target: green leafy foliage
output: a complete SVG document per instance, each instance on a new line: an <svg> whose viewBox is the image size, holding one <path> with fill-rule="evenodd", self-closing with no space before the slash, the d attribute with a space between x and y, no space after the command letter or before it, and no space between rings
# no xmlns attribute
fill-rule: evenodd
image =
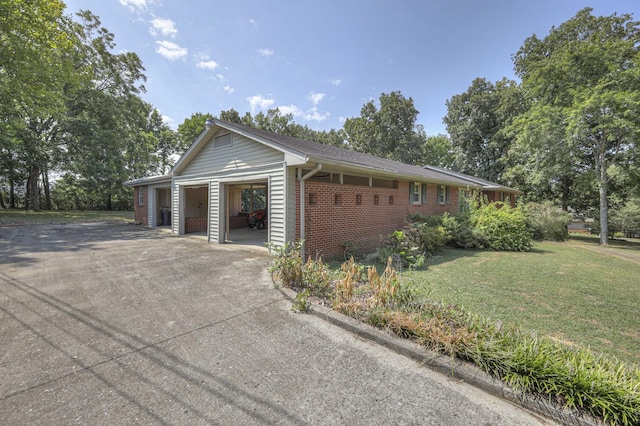
<svg viewBox="0 0 640 426"><path fill-rule="evenodd" d="M425 252L422 248L417 231L417 227L413 226L409 226L401 230L390 233L385 239L382 248L378 250L377 258L379 263L384 263L389 257L402 266L412 268L419 268L424 264L425 256Z"/></svg>
<svg viewBox="0 0 640 426"><path fill-rule="evenodd" d="M566 212L554 205L551 201L543 203L528 203L524 208L528 219L528 223L531 230L533 238L537 240L565 241L569 238L568 226L571 222L571 216Z"/></svg>
<svg viewBox="0 0 640 426"><path fill-rule="evenodd" d="M302 240L292 244L288 243L280 247L268 242L267 245L272 256L271 264L268 271L285 287L300 290L307 290L310 296L327 297L330 293L330 271L323 263L320 258L316 263L309 257L308 261L304 262L301 256L303 244Z"/></svg>
<svg viewBox="0 0 640 426"><path fill-rule="evenodd" d="M545 175L539 170L554 164L555 176L545 182L561 182L563 203L565 207L578 176L589 173L598 189L601 244L608 244L609 171L611 167L628 163L638 151L637 141L640 130L640 72L640 24L628 14L593 17L591 8L585 8L559 27L553 27L547 36L541 39L534 35L527 39L514 57L515 70L531 103L531 108L518 119L514 130L519 136L522 153L531 160L526 163L534 172L530 175ZM526 176L527 166L522 169Z"/></svg>
<svg viewBox="0 0 640 426"><path fill-rule="evenodd" d="M456 156L454 168L459 171L496 182L503 182L502 175L507 166L507 154L513 142L514 135L507 131L508 127L516 116L526 110L526 104L522 91L515 81L504 79L495 83L490 82L483 78L476 78L466 92L455 96L446 102L447 114L443 120L447 127Z"/></svg>
<svg viewBox="0 0 640 426"><path fill-rule="evenodd" d="M523 210L519 208L511 208L510 206L493 202L494 203L484 204L479 207L472 208L469 217L469 222L473 228L472 234L486 242L488 248L499 251L528 251L532 246L532 237L527 225L527 218Z"/></svg>

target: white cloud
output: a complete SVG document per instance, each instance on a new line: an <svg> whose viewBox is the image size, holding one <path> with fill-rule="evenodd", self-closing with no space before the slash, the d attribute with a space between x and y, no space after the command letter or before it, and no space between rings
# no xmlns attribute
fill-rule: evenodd
<svg viewBox="0 0 640 426"><path fill-rule="evenodd" d="M264 48L257 51L260 56L266 57L270 57L274 55L274 50L266 48Z"/></svg>
<svg viewBox="0 0 640 426"><path fill-rule="evenodd" d="M223 75L219 73L215 75L217 76L216 77L219 81L224 82L225 80L225 79L224 75Z"/></svg>
<svg viewBox="0 0 640 426"><path fill-rule="evenodd" d="M329 118L330 114L331 113L320 113L316 107L315 106L305 113L304 118L309 121L313 121L322 122Z"/></svg>
<svg viewBox="0 0 640 426"><path fill-rule="evenodd" d="M320 93L310 92L308 96L308 98L312 103L314 106L315 107L318 103L322 101L325 96L325 94L324 93Z"/></svg>
<svg viewBox="0 0 640 426"><path fill-rule="evenodd" d="M342 82L342 80L338 79L334 79L330 81L331 84L335 86L339 86Z"/></svg>
<svg viewBox="0 0 640 426"><path fill-rule="evenodd" d="M235 89L229 85L224 85L223 88L224 89L226 93L231 94L235 91Z"/></svg>
<svg viewBox="0 0 640 426"><path fill-rule="evenodd" d="M258 26L256 20L252 18L250 20L249 18L249 22L257 31Z"/></svg>
<svg viewBox="0 0 640 426"><path fill-rule="evenodd" d="M157 36L158 32L165 36L173 38L177 35L178 31L175 22L170 19L154 18L151 22L152 27L150 28L150 32L153 36Z"/></svg>
<svg viewBox="0 0 640 426"><path fill-rule="evenodd" d="M131 9L137 9L141 10L142 9L146 9L147 5L147 4L146 0L119 0L120 4L121 4L130 8Z"/></svg>
<svg viewBox="0 0 640 426"><path fill-rule="evenodd" d="M251 108L252 114L258 109L263 109L271 107L275 103L274 99L270 98L263 97L262 95L256 95L247 98Z"/></svg>
<svg viewBox="0 0 640 426"><path fill-rule="evenodd" d="M182 47L172 42L166 41L157 41L156 43L157 45L156 52L168 59L173 61L182 58L187 55L188 51L187 48Z"/></svg>
<svg viewBox="0 0 640 426"><path fill-rule="evenodd" d="M197 67L200 68L207 69L212 71L219 67L218 63L212 60L208 60L210 61L202 61L197 63Z"/></svg>
<svg viewBox="0 0 640 426"><path fill-rule="evenodd" d="M284 105L278 107L279 111L284 115L289 114L291 114L295 116L299 116L303 115L303 111L298 108L297 106L293 105Z"/></svg>

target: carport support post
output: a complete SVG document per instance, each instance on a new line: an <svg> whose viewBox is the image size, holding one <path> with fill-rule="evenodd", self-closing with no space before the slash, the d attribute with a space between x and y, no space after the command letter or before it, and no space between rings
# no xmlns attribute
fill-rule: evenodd
<svg viewBox="0 0 640 426"><path fill-rule="evenodd" d="M305 257L305 181L314 175L322 169L322 164L318 163L316 167L312 170L303 176L302 175L302 168L298 168L298 178L300 185L300 240L302 241L301 248L301 257L304 261Z"/></svg>

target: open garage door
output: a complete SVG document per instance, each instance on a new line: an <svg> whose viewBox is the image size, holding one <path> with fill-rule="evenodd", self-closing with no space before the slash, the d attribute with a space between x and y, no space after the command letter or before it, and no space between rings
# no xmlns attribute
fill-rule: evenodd
<svg viewBox="0 0 640 426"><path fill-rule="evenodd" d="M269 227L268 182L266 179L253 182L226 183L227 202L225 243L247 245L252 245L264 247L269 240L268 225Z"/></svg>

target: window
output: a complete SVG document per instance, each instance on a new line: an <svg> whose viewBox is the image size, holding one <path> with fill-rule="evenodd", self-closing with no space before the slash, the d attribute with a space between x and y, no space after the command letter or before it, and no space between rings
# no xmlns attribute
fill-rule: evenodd
<svg viewBox="0 0 640 426"><path fill-rule="evenodd" d="M393 195L390 195L388 200L388 204L391 205L393 205Z"/></svg>
<svg viewBox="0 0 640 426"><path fill-rule="evenodd" d="M310 193L309 196L309 204L311 205L316 204L316 195L314 193Z"/></svg>
<svg viewBox="0 0 640 426"><path fill-rule="evenodd" d="M142 187L138 188L138 204L139 206L143 206L144 204L144 189L145 188Z"/></svg>
<svg viewBox="0 0 640 426"><path fill-rule="evenodd" d="M356 204L358 205L362 204L362 195L358 194L356 196Z"/></svg>
<svg viewBox="0 0 640 426"><path fill-rule="evenodd" d="M410 182L410 204L426 204L426 199L427 185L417 182Z"/></svg>
<svg viewBox="0 0 640 426"><path fill-rule="evenodd" d="M215 148L219 148L232 146L233 142L233 138L231 133L230 133L218 136L215 137Z"/></svg>
<svg viewBox="0 0 640 426"><path fill-rule="evenodd" d="M375 194L373 199L373 203L374 205L378 205L379 203L379 195Z"/></svg>
<svg viewBox="0 0 640 426"><path fill-rule="evenodd" d="M437 198L439 204L449 204L450 200L450 188L447 186L443 185L439 185L438 188Z"/></svg>
<svg viewBox="0 0 640 426"><path fill-rule="evenodd" d="M334 197L334 204L336 205L340 205L341 203L341 195L339 194L335 194Z"/></svg>

